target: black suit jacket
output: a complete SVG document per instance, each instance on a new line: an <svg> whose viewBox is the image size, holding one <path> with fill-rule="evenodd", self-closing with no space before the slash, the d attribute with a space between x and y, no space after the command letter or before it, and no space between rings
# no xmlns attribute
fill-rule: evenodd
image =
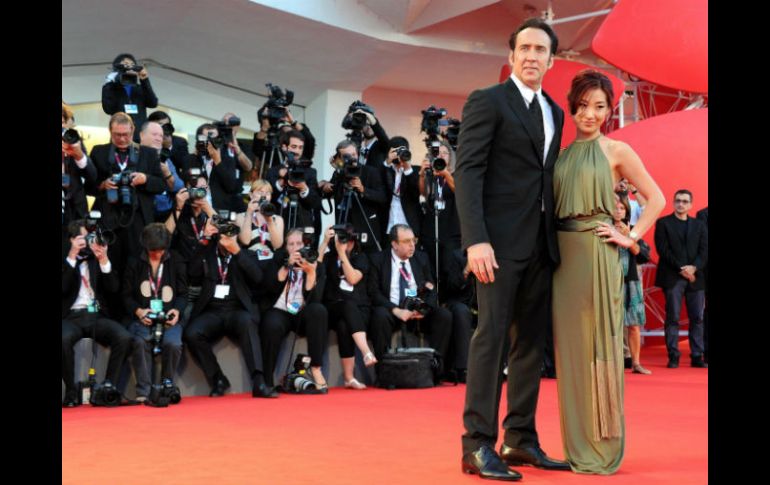
<svg viewBox="0 0 770 485"><path fill-rule="evenodd" d="M142 216L144 225L154 222L154 195L164 192L167 187L164 181L159 161L159 152L155 148L132 145L129 151L130 162L128 168L136 172L144 173L147 177L146 184L135 187L135 192L138 203L138 211ZM117 225L117 214L113 205L106 200L106 192L97 190L96 186L120 170L114 158L115 150L112 144L94 146L91 153L91 157L97 170L96 184L87 185L88 192L96 197L93 209L102 211L102 217L108 227L113 228Z"/></svg>
<svg viewBox="0 0 770 485"><path fill-rule="evenodd" d="M390 310L398 306L391 302L390 297L392 270L392 249L389 247L380 252L371 255L371 263L367 282L369 297L373 306L382 306ZM418 289L423 287L427 281L436 284L433 279L427 254L416 250L413 257L408 260ZM431 291L426 302L434 308L437 306L436 291Z"/></svg>
<svg viewBox="0 0 770 485"><path fill-rule="evenodd" d="M369 150L366 157L366 166L380 167L387 158L390 149L389 144L389 138L381 124L379 121L371 128L375 136L376 140Z"/></svg>
<svg viewBox="0 0 770 485"><path fill-rule="evenodd" d="M531 256L536 241L541 214L541 207L544 201L547 242L550 259L556 264L560 262L556 238L553 192L553 169L560 150L564 113L547 94L543 93L552 110L555 132L544 163L535 141L536 129L523 97L510 77L506 82L472 92L464 106L461 130L459 137L457 166L455 170L457 207L461 226L463 248L482 242L491 243L497 258L524 260Z"/></svg>
<svg viewBox="0 0 770 485"><path fill-rule="evenodd" d="M94 290L95 296L100 308L99 314L107 315L105 294L106 292L113 293L118 291L119 287L119 281L113 264L112 269L108 274L102 273L99 263L95 258L91 258L80 264L88 264L89 272L89 284ZM72 305L74 304L80 291L81 283L80 272L78 268L74 268L64 259L62 262L62 318L64 319L70 314Z"/></svg>
<svg viewBox="0 0 770 485"><path fill-rule="evenodd" d="M673 287L676 282L684 278L679 275L681 266L694 265L697 269L695 274L696 280L692 283L688 283L688 290L705 290L705 283L702 271L707 262L708 244L706 226L700 220L688 217L687 240L685 244L676 228L676 215L672 214L661 218L656 222L654 239L659 258L659 263L657 268L655 285L664 289Z"/></svg>
<svg viewBox="0 0 770 485"><path fill-rule="evenodd" d="M120 112L125 112L125 104L136 104L138 113L128 115L133 119L137 134L147 117L147 108L156 108L158 104L158 100L152 88L149 78L140 81L140 85L133 87L129 98L124 87L119 82L108 82L103 85L101 98L103 110L106 114L110 115Z"/></svg>
<svg viewBox="0 0 770 485"><path fill-rule="evenodd" d="M222 162L213 166L208 183L212 201L213 208L216 210L228 210L238 212L242 211L243 205L242 197L239 204L239 198L243 188L236 175L236 164L235 160L227 155L226 148L222 147L219 151L222 156ZM202 159L196 154L191 154L186 157L182 170L185 172L191 168L199 168L202 174L206 173L205 167Z"/></svg>
<svg viewBox="0 0 770 485"><path fill-rule="evenodd" d="M192 309L190 317L191 320L203 312L214 297L216 287L220 282L217 259L218 249L218 244L212 241L206 246L200 244L194 253L188 266L188 275L191 280L202 280L201 294ZM254 309L251 300L250 285L261 285L263 278L263 273L259 266L256 254L247 250L242 250L231 258L228 268L228 274L227 278L230 289L235 295L245 310L252 313Z"/></svg>
<svg viewBox="0 0 770 485"><path fill-rule="evenodd" d="M419 235L422 217L422 214L419 202L419 167L412 166L412 173L409 175L402 175L401 182L399 190L402 208L408 224L413 231L415 235ZM390 208L395 190L395 184L396 174L394 169L381 163L379 167L380 169L380 175L385 193L385 204L381 207L380 217L382 224L383 237L381 241L387 241L387 229L390 224Z"/></svg>
<svg viewBox="0 0 770 485"><path fill-rule="evenodd" d="M189 146L187 141L185 138L177 136L172 136L171 158L174 165L179 171L181 176L187 176L182 171L181 167L185 164L185 159L189 154Z"/></svg>
<svg viewBox="0 0 770 485"><path fill-rule="evenodd" d="M708 232L708 206L696 212L696 218L702 222L703 222ZM706 289L707 291L708 285L708 271L709 265L707 261L703 268L703 275L705 279Z"/></svg>
<svg viewBox="0 0 770 485"><path fill-rule="evenodd" d="M374 167L366 165L361 167L361 182L364 187L364 194L357 193L362 206L360 208L353 198L351 201L352 207L349 208L348 222L352 224L356 233L368 233L367 243L361 245L364 252L369 253L378 251L374 240L375 236L382 246L382 224L380 220L380 214L386 202L387 198L382 182L380 171ZM335 207L339 207L344 195L343 184L343 177L336 171L330 182L334 185L334 195ZM336 223L340 223L341 212L337 210L335 214ZM365 211L363 215L361 208ZM372 230L368 231L370 225Z"/></svg>
<svg viewBox="0 0 770 485"><path fill-rule="evenodd" d="M73 158L68 156L63 159L65 173L69 175L70 182L68 188L63 188L65 195L65 210L63 220L63 226L74 220L84 218L88 212L87 207L86 192L83 179L88 186L96 185L97 172L96 168L92 160L88 156L85 169L80 169Z"/></svg>
<svg viewBox="0 0 770 485"><path fill-rule="evenodd" d="M314 226L315 218L315 213L321 209L322 201L318 187L317 177L317 173L315 169L311 167L305 169L305 180L309 190L306 198L298 197L297 223L295 227L303 227ZM284 167L279 165L271 168L268 172L265 178L270 184L273 190L272 199L273 203L279 208L280 214L286 222L285 227L286 233L290 229L288 217L289 211L288 204L285 208L281 206L281 193L275 184L279 177L279 170ZM320 234L316 234L316 238L320 237Z"/></svg>

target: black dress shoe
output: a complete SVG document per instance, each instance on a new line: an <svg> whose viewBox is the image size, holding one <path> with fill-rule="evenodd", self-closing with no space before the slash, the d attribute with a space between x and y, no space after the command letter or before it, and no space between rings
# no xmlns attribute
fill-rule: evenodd
<svg viewBox="0 0 770 485"><path fill-rule="evenodd" d="M228 380L225 376L222 376L216 380L214 386L209 395L211 397L220 397L224 395L226 390L230 388L230 384Z"/></svg>
<svg viewBox="0 0 770 485"><path fill-rule="evenodd" d="M81 406L77 399L77 395L75 392L71 392L67 391L65 394L64 400L61 407L70 408Z"/></svg>
<svg viewBox="0 0 770 485"><path fill-rule="evenodd" d="M691 360L691 367L702 368L707 368L708 364L704 362L703 358L700 356L696 356L698 357L692 357Z"/></svg>
<svg viewBox="0 0 770 485"><path fill-rule="evenodd" d="M543 469L550 470L571 471L569 464L565 461L557 460L548 457L540 447L513 448L503 444L501 445L500 456L505 462L512 466L529 465Z"/></svg>
<svg viewBox="0 0 770 485"><path fill-rule="evenodd" d="M516 481L521 480L522 475L516 471L508 468L508 467L491 447L487 445L482 445L479 449L464 454L462 460L462 472L469 474L478 474L481 478L508 481Z"/></svg>
<svg viewBox="0 0 770 485"><path fill-rule="evenodd" d="M667 364L667 368L678 368L679 366L679 357L677 356L669 356L669 359Z"/></svg>
<svg viewBox="0 0 770 485"><path fill-rule="evenodd" d="M273 387L269 387L264 383L255 384L252 393L252 397L259 398L277 398L278 394Z"/></svg>
<svg viewBox="0 0 770 485"><path fill-rule="evenodd" d="M632 359L631 357L624 357L624 368L627 369L632 369L633 364Z"/></svg>

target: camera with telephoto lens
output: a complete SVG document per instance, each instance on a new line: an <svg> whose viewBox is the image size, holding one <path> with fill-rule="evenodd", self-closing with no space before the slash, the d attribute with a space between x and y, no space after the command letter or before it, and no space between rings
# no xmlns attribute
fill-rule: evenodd
<svg viewBox="0 0 770 485"><path fill-rule="evenodd" d="M82 140L80 134L76 129L70 128L62 132L62 141L68 144L72 145L77 143Z"/></svg>
<svg viewBox="0 0 770 485"><path fill-rule="evenodd" d="M344 154L340 157L341 163L336 165L337 172L342 174L346 183L352 179L361 177L361 167L359 164L359 159L348 154Z"/></svg>
<svg viewBox="0 0 770 485"><path fill-rule="evenodd" d="M214 122L214 126L217 128L218 134L218 138L222 139L223 143L228 142L234 142L233 127L237 127L241 125L241 120L236 116L232 116L226 121L220 121Z"/></svg>
<svg viewBox="0 0 770 485"><path fill-rule="evenodd" d="M91 393L90 400L91 405L96 406L101 406L112 407L119 406L121 402L121 394L114 386L108 378L101 384L95 384Z"/></svg>
<svg viewBox="0 0 770 485"><path fill-rule="evenodd" d="M90 211L86 217L84 226L87 232L85 236L86 245L87 246L80 250L80 255L84 257L93 253L89 246L94 243L103 246L112 244L115 240L115 235L112 231L102 229L100 222L102 216L100 211Z"/></svg>
<svg viewBox="0 0 770 485"><path fill-rule="evenodd" d="M144 316L151 321L151 340L153 344L152 355L159 355L162 351L162 342L165 331L165 326L172 317L163 311L157 312L149 312Z"/></svg>
<svg viewBox="0 0 770 485"><path fill-rule="evenodd" d="M114 67L118 74L115 79L120 84L124 86L140 85L139 74L138 74L144 67L140 65L135 65L128 67L122 64L116 64Z"/></svg>
<svg viewBox="0 0 770 485"><path fill-rule="evenodd" d="M353 225L350 222L345 224L336 224L331 228L335 231L335 235L341 244L346 244L350 241L359 241L363 244L366 244L368 235L365 233L355 233Z"/></svg>
<svg viewBox="0 0 770 485"><path fill-rule="evenodd" d="M215 150L218 150L226 143L224 138L219 131L218 134L214 136L211 132L207 135L202 134L197 137L195 148L198 156L208 156L208 151L207 146L209 142L210 142Z"/></svg>
<svg viewBox="0 0 770 485"><path fill-rule="evenodd" d="M150 393L145 404L154 407L166 407L170 404L177 404L182 400L180 389L174 385L172 379L164 378L161 384L153 384L151 387Z"/></svg>
<svg viewBox="0 0 770 485"><path fill-rule="evenodd" d="M266 218L270 218L277 213L277 209L275 205L271 203L269 199L263 196L258 199L258 207L261 214Z"/></svg>
<svg viewBox="0 0 770 485"><path fill-rule="evenodd" d="M218 230L221 235L230 237L237 236L240 232L240 227L235 223L237 214L233 211L225 210L218 210L218 213L214 214L211 219L213 224Z"/></svg>
<svg viewBox="0 0 770 485"><path fill-rule="evenodd" d="M302 238L304 246L299 251L299 253L304 260L311 264L316 262L319 256L319 253L316 247L315 240L315 229L312 227L304 227Z"/></svg>
<svg viewBox="0 0 770 485"><path fill-rule="evenodd" d="M445 108L437 108L433 105L431 105L426 109L421 111L423 118L421 124L421 131L424 132L429 136L438 136L440 131L439 126L439 120L447 115L447 112Z"/></svg>
<svg viewBox="0 0 770 485"><path fill-rule="evenodd" d="M410 150L406 147L403 146L396 149L397 158L392 161L393 165L398 165L403 162L407 162L411 160L412 156Z"/></svg>
<svg viewBox="0 0 770 485"><path fill-rule="evenodd" d="M447 161L439 156L439 151L441 144L437 139L427 141L429 152L429 157L431 160L431 169L434 171L441 171L446 169L447 165Z"/></svg>
<svg viewBox="0 0 770 485"><path fill-rule="evenodd" d="M286 159L285 159L288 170L286 176L286 180L293 183L299 183L306 182L306 169L312 165L312 161L308 160L298 160L296 156L293 152L286 152Z"/></svg>
<svg viewBox="0 0 770 485"><path fill-rule="evenodd" d="M433 308L425 301L431 290L425 286L422 287L417 290L417 296L407 296L401 303L400 307L409 311L416 311L422 315L427 315Z"/></svg>
<svg viewBox="0 0 770 485"><path fill-rule="evenodd" d="M364 113L356 113L357 110L361 110L374 115L374 110L369 106L359 100L355 100L349 107L348 112L343 119L341 126L345 129L355 131L360 131L364 129L368 122L367 117Z"/></svg>
<svg viewBox="0 0 770 485"><path fill-rule="evenodd" d="M461 123L458 119L452 118L448 118L448 127L444 136L444 137L455 151L457 146L458 141Z"/></svg>
<svg viewBox="0 0 770 485"><path fill-rule="evenodd" d="M207 190L202 187L191 187L188 191L190 201L194 201L198 200L205 199L207 195Z"/></svg>
<svg viewBox="0 0 770 485"><path fill-rule="evenodd" d="M319 393L313 380L309 377L309 373L311 360L310 356L303 354L297 354L293 366L293 370L284 377L282 388L283 392L299 394L315 394Z"/></svg>
<svg viewBox="0 0 770 485"><path fill-rule="evenodd" d="M106 196L108 203L117 204L125 206L133 206L133 193L131 184L134 172L127 170L111 175L111 182L118 187L115 189L106 189Z"/></svg>
<svg viewBox="0 0 770 485"><path fill-rule="evenodd" d="M267 116L269 120L271 129L277 129L279 124L287 115L286 108L292 104L294 96L293 91L287 89L285 92L278 86L269 83L265 84L269 91L269 95L267 101L258 112L258 116L260 124L265 115L263 113L264 109L267 108Z"/></svg>

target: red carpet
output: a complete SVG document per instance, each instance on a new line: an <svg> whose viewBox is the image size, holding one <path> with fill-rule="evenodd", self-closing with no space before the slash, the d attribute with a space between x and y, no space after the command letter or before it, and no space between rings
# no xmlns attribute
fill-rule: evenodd
<svg viewBox="0 0 770 485"><path fill-rule="evenodd" d="M364 485L425 484L477 484L490 483L460 472L464 385L422 390L387 391L374 388L359 392L336 387L326 396L286 396L274 400L254 399L244 393L216 399L205 397L185 398L180 405L162 409L137 406L114 409L83 407L62 410L62 484L215 484L341 484ZM578 475L568 472L548 472L526 467L517 468L525 475L522 483L567 485L605 483L634 485L707 484L708 436L707 420L708 369L691 369L685 342L681 369L666 369L665 348L643 348L643 362L654 374L647 376L625 373L626 454L619 473L608 477ZM537 420L542 447L552 456L562 458L555 380L542 380Z"/></svg>

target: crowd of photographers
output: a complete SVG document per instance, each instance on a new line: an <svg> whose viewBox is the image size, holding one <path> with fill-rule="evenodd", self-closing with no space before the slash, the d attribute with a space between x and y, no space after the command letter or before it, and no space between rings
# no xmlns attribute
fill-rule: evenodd
<svg viewBox="0 0 770 485"><path fill-rule="evenodd" d="M101 96L109 120L110 143L85 149L71 111L62 103L62 377L66 386L64 407L78 406L89 393L92 404L124 405L129 370L136 374L136 401L161 406L181 400L174 380L184 344L207 378L213 396L222 396L230 386L211 347L224 335L239 346L253 382L253 397L276 398L276 384L325 394L327 386L321 367L330 328L336 330L346 388L365 389L354 375L354 350L359 349L366 366L377 369L396 329L419 334L443 357L444 380L464 382L468 347L474 320L475 296L461 248L453 176L459 122L432 106L422 112L426 147L425 159L413 160L408 141L402 136L389 137L370 106L356 100L341 123L348 132L329 159L334 176L320 181L314 167L315 141L309 128L291 117L292 93L271 85L268 101L258 111L260 127L246 153L236 137L241 120L232 113L197 128L192 154L185 139L175 135L169 114L145 111L158 105L146 69L124 53L116 59ZM74 382L74 344L85 336L111 348L106 379L98 384L92 372L87 383ZM280 345L291 330L307 338L309 355L298 358L294 369L306 377L273 382ZM335 225L321 228L321 216L334 208ZM86 195L95 198L89 212ZM248 196L242 194L244 185L251 184Z"/></svg>

